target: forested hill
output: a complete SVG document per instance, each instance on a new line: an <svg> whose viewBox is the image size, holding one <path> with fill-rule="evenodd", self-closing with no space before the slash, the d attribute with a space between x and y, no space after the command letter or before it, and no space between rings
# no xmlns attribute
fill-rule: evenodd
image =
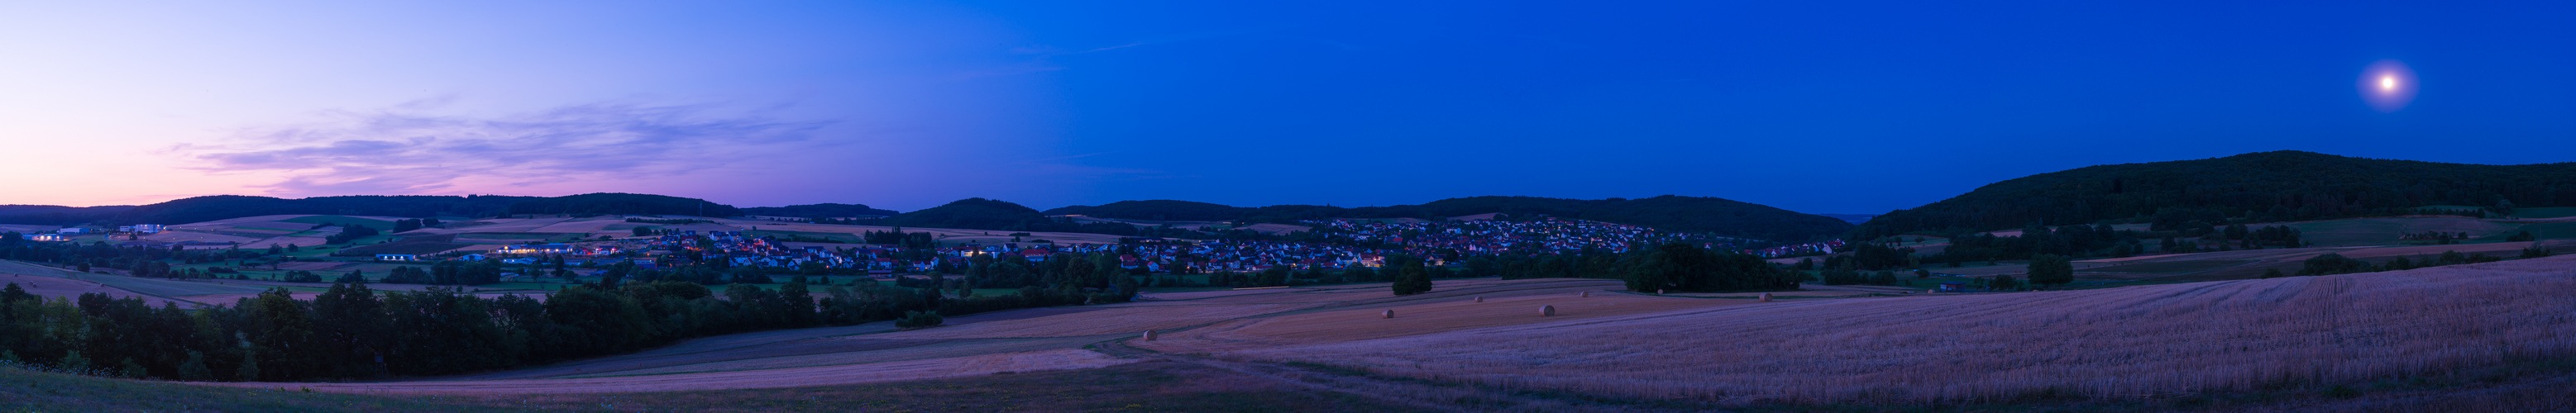
<svg viewBox="0 0 2576 413"><path fill-rule="evenodd" d="M980 198L968 198L940 206L901 214L879 221L870 223L897 226L939 228L1046 231L1053 224L1053 220L1034 209L1010 202Z"/></svg>
<svg viewBox="0 0 2576 413"><path fill-rule="evenodd" d="M2034 223L2053 225L2100 222L2110 220L2153 222L2164 227L2188 220L2220 225L2230 217L2265 222L2408 213L2416 207L2436 205L2495 206L2576 206L2576 163L2513 165L2483 165L2358 158L2297 151L2275 151L2210 159L2096 166L2029 176L1991 184L1951 199L1878 216L1854 229L1853 236L1862 239L1919 231L1954 232L2019 228Z"/></svg>
<svg viewBox="0 0 2576 413"><path fill-rule="evenodd" d="M826 203L822 204L794 205L779 207L756 207L742 208L744 214L766 216L812 218L843 218L873 216L895 216L901 212L874 208L861 204L849 204Z"/></svg>
<svg viewBox="0 0 2576 413"><path fill-rule="evenodd" d="M509 204L509 212L515 214L621 214L644 215L679 215L725 217L744 215L741 210L733 206L715 203L699 199L646 194L612 193L594 193L558 197L526 199Z"/></svg>
<svg viewBox="0 0 2576 413"><path fill-rule="evenodd" d="M337 196L294 199L257 196L225 195L194 197L147 205L79 208L17 205L0 207L0 223L64 225L90 223L113 224L157 223L162 224L182 224L262 215L305 214L417 217L447 216L486 217L508 214L649 214L733 216L742 214L735 207L689 198L635 194L600 193L555 197L496 196L480 195L458 196Z"/></svg>
<svg viewBox="0 0 2576 413"><path fill-rule="evenodd" d="M337 196L294 199L257 196L217 195L188 198L134 207L104 220L115 223L139 223L182 224L261 215L300 214L361 215L410 217L447 216L495 216L513 203L536 198L508 196Z"/></svg>
<svg viewBox="0 0 2576 413"><path fill-rule="evenodd" d="M48 205L0 205L0 224L26 224L59 225L63 223L73 223L94 221L114 216L118 212L134 208L129 205L109 206L75 207Z"/></svg>
<svg viewBox="0 0 2576 413"><path fill-rule="evenodd" d="M1491 213L1500 213L1525 216L1535 214L1655 227L1663 230L1771 240L1798 241L1823 236L1841 235L1853 225L1835 218L1799 213L1761 205L1716 198L1666 195L1652 198L1585 200L1513 196L1488 196L1445 199L1418 205L1349 208L1307 205L1284 205L1252 208L1183 201L1125 201L1098 206L1074 206L1048 210L1047 215L1077 214L1102 218L1167 220L1233 220L1272 222L1328 218L1416 218L1431 219Z"/></svg>

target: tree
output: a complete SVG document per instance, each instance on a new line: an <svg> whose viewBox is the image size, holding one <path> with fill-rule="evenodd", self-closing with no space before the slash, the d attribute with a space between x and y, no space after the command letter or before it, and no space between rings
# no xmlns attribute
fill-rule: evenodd
<svg viewBox="0 0 2576 413"><path fill-rule="evenodd" d="M2033 257L2029 266L2028 277L2030 283L2042 285L2061 285L2073 282L2073 268L2068 257L2049 254L2040 254Z"/></svg>
<svg viewBox="0 0 2576 413"><path fill-rule="evenodd" d="M1431 291L1433 287L1431 278L1429 273L1420 259L1407 256L1401 257L1390 257L1388 261L1394 263L1391 269L1394 273L1394 282L1391 288L1395 295L1408 295L1424 293Z"/></svg>
<svg viewBox="0 0 2576 413"><path fill-rule="evenodd" d="M1255 284L1259 286L1282 286L1287 285L1291 270L1283 265L1275 265L1263 271L1256 277Z"/></svg>

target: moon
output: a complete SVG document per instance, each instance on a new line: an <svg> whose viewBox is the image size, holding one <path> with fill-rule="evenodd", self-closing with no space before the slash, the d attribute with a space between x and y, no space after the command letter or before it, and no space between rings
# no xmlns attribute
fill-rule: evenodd
<svg viewBox="0 0 2576 413"><path fill-rule="evenodd" d="M2381 60L2366 67L2360 78L2359 91L2365 103L2371 107L2384 113L2390 113L2403 109L2414 99L2418 88L2415 73L2402 62L2394 60Z"/></svg>

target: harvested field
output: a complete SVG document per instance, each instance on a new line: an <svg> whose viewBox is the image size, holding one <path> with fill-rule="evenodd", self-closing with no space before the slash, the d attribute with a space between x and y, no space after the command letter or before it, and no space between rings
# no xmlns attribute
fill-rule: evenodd
<svg viewBox="0 0 2576 413"><path fill-rule="evenodd" d="M566 221L541 227L527 231L535 233L554 233L558 234L575 233L585 234L605 231L606 227L617 224L626 224L621 217L612 219L594 219Z"/></svg>
<svg viewBox="0 0 2576 413"><path fill-rule="evenodd" d="M390 243L367 245L346 248L341 251L351 254L433 254L465 247L470 244L453 243L454 235L419 235L417 236L408 236L399 241Z"/></svg>
<svg viewBox="0 0 2576 413"><path fill-rule="evenodd" d="M347 226L352 225L372 227L381 230L390 230L393 226L393 222L405 218L358 216L324 215L314 215L280 220L278 221L311 224L330 224L338 226Z"/></svg>
<svg viewBox="0 0 2576 413"><path fill-rule="evenodd" d="M326 271L335 270L356 265L348 262L291 262L277 265L278 269L287 270L316 271Z"/></svg>
<svg viewBox="0 0 2576 413"><path fill-rule="evenodd" d="M0 285L15 284L36 296L72 299L87 293L101 293L117 298L140 298L149 306L157 308L167 303L172 303L184 308L196 307L197 303L185 301L173 300L135 293L93 282L65 278L12 274L0 274Z"/></svg>
<svg viewBox="0 0 2576 413"><path fill-rule="evenodd" d="M534 232L533 230L569 220L565 218L494 218L448 223L441 226L446 228L427 228L403 234L457 234L469 232L484 233L515 233Z"/></svg>
<svg viewBox="0 0 2576 413"><path fill-rule="evenodd" d="M262 238L227 235L200 232L171 230L144 236L143 239L162 242L188 242L249 243L262 240Z"/></svg>
<svg viewBox="0 0 2576 413"><path fill-rule="evenodd" d="M1027 372L1102 367L1134 362L1086 350L1060 349L1044 351L850 365L729 372L676 374L569 379L498 380L482 381L429 381L378 383L199 383L207 385L285 390L310 389L317 391L380 393L517 394L595 393L738 389L840 385L997 374L1004 372Z"/></svg>
<svg viewBox="0 0 2576 413"><path fill-rule="evenodd" d="M74 272L41 265L9 260L0 260L0 274L12 274L82 280L148 296L166 297L229 293L255 293L259 289L244 287L222 285L208 282L171 280L154 278L139 278L125 276Z"/></svg>
<svg viewBox="0 0 2576 413"><path fill-rule="evenodd" d="M177 298L208 305L215 305L232 306L241 300L258 297L259 293L234 293L230 294L214 294L183 296ZM290 295L296 299L309 301L319 296L319 292L291 292ZM309 283L303 286L314 286Z"/></svg>
<svg viewBox="0 0 2576 413"><path fill-rule="evenodd" d="M253 242L242 244L239 248L253 248L264 249L273 246L285 247L289 245L307 247L325 245L329 240L320 237L282 236L263 239Z"/></svg>
<svg viewBox="0 0 2576 413"><path fill-rule="evenodd" d="M1307 312L1229 321L1211 326L1172 332L1153 342L1129 342L1132 346L1170 352L1200 352L1269 347L1283 345L1325 343L1431 334L1468 329L1575 320L1686 309L1756 304L1749 300L1721 300L1627 294L1596 294L1585 298L1567 291L1546 294L1506 295L1483 295L1484 302L1476 302L1473 294L1430 300L1408 300L1380 306ZM1556 316L1540 317L1538 310L1542 305L1554 306L1558 312ZM1380 318L1382 311L1393 310L1395 318Z"/></svg>
<svg viewBox="0 0 2576 413"><path fill-rule="evenodd" d="M1249 349L1220 354L1245 359L1320 363L1394 375L1475 382L1510 388L1740 403L1762 401L1829 403L1864 401L1910 402L2006 400L2046 391L2119 400L2163 395L2256 390L2285 383L2357 382L2576 355L2576 301L2547 291L2576 291L2576 256L2391 272L2144 286L2097 290L1953 295L1881 299L1789 301L1545 322L1395 338Z"/></svg>
<svg viewBox="0 0 2576 413"><path fill-rule="evenodd" d="M2136 273L2186 273L2206 271L2246 264L2256 262L2252 260L2185 260L2181 261L2167 261L2132 263L2084 268L2084 271L2093 272Z"/></svg>
<svg viewBox="0 0 2576 413"><path fill-rule="evenodd" d="M998 354L1078 349L1085 345L1123 336L1102 336L1002 339L880 339L865 335L773 344L747 352L693 354L674 358L697 363L570 376L564 378L610 377L743 371L865 364L978 356Z"/></svg>
<svg viewBox="0 0 2576 413"><path fill-rule="evenodd" d="M1229 303L1189 306L1134 306L1112 307L1092 311L1021 319L997 321L884 334L888 338L1019 338L1089 336L1112 334L1133 334L1148 330L1170 329L1312 307L1308 305L1288 304L1233 304Z"/></svg>

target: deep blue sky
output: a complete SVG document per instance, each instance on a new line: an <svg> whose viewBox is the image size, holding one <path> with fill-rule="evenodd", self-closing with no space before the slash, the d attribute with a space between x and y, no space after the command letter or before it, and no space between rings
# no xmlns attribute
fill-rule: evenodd
<svg viewBox="0 0 2576 413"><path fill-rule="evenodd" d="M65 172L88 164L21 163L6 172L55 176L47 183L0 184L0 203L101 204L210 193L283 195L638 192L704 197L745 207L842 201L910 211L976 195L1044 208L1130 199L1185 199L1247 206L1276 204L1391 205L1482 194L1569 197L1715 196L1816 213L1875 213L1937 201L1998 180L2089 165L2205 158L2285 148L2364 157L2503 164L2576 161L2576 10L2562 4L2150 2L1673 4L1292 2L1203 2L1088 3L545 4L276 5L186 9L0 7L0 50L48 63L0 71L0 88L31 91L0 98L0 135L51 152L159 156L162 170ZM2386 114L2364 104L2355 85L2366 65L2399 59L2420 75L2421 93L2407 108Z"/></svg>

